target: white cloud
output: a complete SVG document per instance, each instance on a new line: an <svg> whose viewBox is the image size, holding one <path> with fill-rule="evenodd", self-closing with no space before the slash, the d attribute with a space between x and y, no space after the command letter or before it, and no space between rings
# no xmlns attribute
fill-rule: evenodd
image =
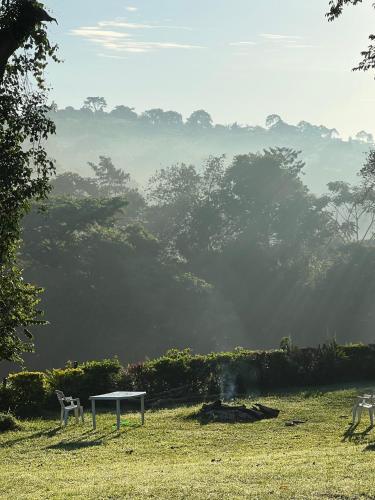
<svg viewBox="0 0 375 500"><path fill-rule="evenodd" d="M229 44L230 46L241 47L252 46L257 45L257 43L253 41L241 41L239 42L233 42Z"/></svg>
<svg viewBox="0 0 375 500"><path fill-rule="evenodd" d="M319 46L307 44L299 44L291 43L287 45L284 47L289 48L299 49L312 48L316 48Z"/></svg>
<svg viewBox="0 0 375 500"><path fill-rule="evenodd" d="M100 53L96 54L100 57L114 59L118 60L119 59L126 59L128 58L123 56L112 54Z"/></svg>
<svg viewBox="0 0 375 500"><path fill-rule="evenodd" d="M304 43L304 37L297 35L289 35L279 34L265 33L258 36L262 38L266 41L264 42L269 42L275 44L280 47L285 48L300 49L317 48L318 46L306 43Z"/></svg>
<svg viewBox="0 0 375 500"><path fill-rule="evenodd" d="M108 25L103 22L100 22L97 27L83 27L75 29L70 32L71 35L80 37L107 50L118 53L124 52L135 53L141 53L150 52L158 50L175 49L181 49L185 50L200 49L205 48L201 46L187 43L148 41L140 41L133 38L133 35L119 30L107 30L104 28ZM109 57L109 55L101 56L102 57ZM111 24L112 28L115 25Z"/></svg>
<svg viewBox="0 0 375 500"><path fill-rule="evenodd" d="M137 7L133 6L127 6L126 9L127 11L131 12L135 12L139 9Z"/></svg>
<svg viewBox="0 0 375 500"><path fill-rule="evenodd" d="M111 47L115 50L121 52L131 52L135 53L148 52L165 49L182 49L186 50L197 49L202 49L203 47L195 45L177 43L157 42L126 41L121 41L123 42L115 43L116 47Z"/></svg>
<svg viewBox="0 0 375 500"><path fill-rule="evenodd" d="M187 30L191 32L192 28L185 26L161 25L156 25L136 23L132 23L125 20L117 19L119 20L100 21L97 26L104 27L122 28L135 30L150 29L170 29Z"/></svg>
<svg viewBox="0 0 375 500"><path fill-rule="evenodd" d="M100 39L101 38L105 39L122 38L129 37L130 35L126 33L114 31L106 30L100 30L94 27L80 27L82 28L75 29L71 31L71 34L91 39L95 37Z"/></svg>
<svg viewBox="0 0 375 500"><path fill-rule="evenodd" d="M276 34L264 33L266 34L261 34L260 37L270 40L301 40L303 37L295 35L286 35Z"/></svg>

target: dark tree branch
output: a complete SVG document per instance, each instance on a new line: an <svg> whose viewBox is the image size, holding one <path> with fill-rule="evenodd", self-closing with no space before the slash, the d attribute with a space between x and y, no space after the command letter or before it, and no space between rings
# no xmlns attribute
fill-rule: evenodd
<svg viewBox="0 0 375 500"><path fill-rule="evenodd" d="M348 5L356 5L363 2L361 1L363 0L330 0L329 5L330 6L329 11L326 15L330 21L334 21L333 20L341 15L345 6Z"/></svg>
<svg viewBox="0 0 375 500"><path fill-rule="evenodd" d="M337 18L342 15L345 6L351 5L355 6L363 2L363 0L330 0L329 5L329 10L326 15L329 21L333 21ZM354 71L360 70L361 71L367 71L371 69L375 69L375 46L371 43L367 50L360 52L363 58L357 67L353 68ZM369 38L372 43L375 39L375 35L371 34ZM373 3L374 8L375 7L375 3Z"/></svg>
<svg viewBox="0 0 375 500"><path fill-rule="evenodd" d="M3 12L0 21L0 85L2 83L7 65L10 58L26 41L33 33L36 27L43 22L58 22L48 14L40 3L32 0L15 0L11 3L9 0L4 3Z"/></svg>

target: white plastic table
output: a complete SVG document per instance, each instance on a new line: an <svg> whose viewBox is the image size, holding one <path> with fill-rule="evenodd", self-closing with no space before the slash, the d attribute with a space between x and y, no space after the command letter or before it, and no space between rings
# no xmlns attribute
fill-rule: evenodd
<svg viewBox="0 0 375 500"><path fill-rule="evenodd" d="M91 396L90 398L92 405L92 411L93 429L96 429L96 415L95 402L108 400L109 401L116 401L117 427L118 431L120 428L120 402L123 400L138 398L140 398L141 402L141 422L144 426L144 397L146 394L146 392L125 392L119 391L106 394Z"/></svg>

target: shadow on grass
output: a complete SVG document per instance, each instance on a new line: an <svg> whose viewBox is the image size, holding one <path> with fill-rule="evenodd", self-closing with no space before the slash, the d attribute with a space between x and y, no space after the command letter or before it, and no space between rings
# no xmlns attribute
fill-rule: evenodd
<svg viewBox="0 0 375 500"><path fill-rule="evenodd" d="M64 439L59 442L52 445L47 446L43 449L50 450L74 451L78 450L102 445L118 436L122 432L115 430L97 435L98 431L91 430L85 432L79 437L74 437L70 439Z"/></svg>
<svg viewBox="0 0 375 500"><path fill-rule="evenodd" d="M100 446L104 443L103 442L102 440L97 440L93 441L77 441L65 442L63 441L54 445L49 446L44 449L52 450L73 451L87 448L96 446Z"/></svg>
<svg viewBox="0 0 375 500"><path fill-rule="evenodd" d="M44 437L51 438L55 436L61 429L60 425L58 427L48 430L44 431L40 431L32 434L13 439L11 439L2 443L2 446L6 447L6 446L10 447L20 443L23 442L27 441Z"/></svg>
<svg viewBox="0 0 375 500"><path fill-rule="evenodd" d="M115 429L98 437L94 437L97 432L92 429L86 430L80 433L80 437L75 439L75 443L81 442L101 444L101 440L109 437L107 436L112 436L112 438L116 438L128 432L141 426L142 425L130 422L125 422L119 432ZM60 432L63 436L66 429L58 425L57 427L32 433L22 434L22 436L16 437L2 442L2 447L11 447L22 443L26 443L41 438L52 438L57 436ZM65 440L60 441L66 444L74 441ZM90 437L95 438L90 441L82 441ZM58 445L54 445L50 448L58 448ZM83 445L81 447L86 447L89 445Z"/></svg>
<svg viewBox="0 0 375 500"><path fill-rule="evenodd" d="M99 434L100 431L94 430L92 429L82 433L80 437L75 436L70 439L63 439L59 442L45 447L46 450L59 450L69 452L103 445L114 439L117 439L126 435L131 431L142 426L139 424L127 421L123 421L120 430L117 430L116 425L114 430Z"/></svg>
<svg viewBox="0 0 375 500"><path fill-rule="evenodd" d="M360 432L355 432L358 427L358 423L354 424L350 424L347 430L344 432L342 442L348 441L361 444L367 437L369 433L373 428L373 426L369 425L366 429ZM374 446L374 451L375 449L375 444Z"/></svg>

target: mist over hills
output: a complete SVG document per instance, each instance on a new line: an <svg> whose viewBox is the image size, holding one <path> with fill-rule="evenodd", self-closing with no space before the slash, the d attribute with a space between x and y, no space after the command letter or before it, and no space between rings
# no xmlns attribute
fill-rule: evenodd
<svg viewBox="0 0 375 500"><path fill-rule="evenodd" d="M73 171L85 176L90 170L87 161L96 161L99 155L109 155L116 166L128 172L137 183L143 186L156 170L181 162L198 166L210 156L225 154L229 160L235 155L259 151L269 147L287 147L302 151L301 157L306 163L304 170L304 182L312 192L319 194L325 192L327 183L336 180L357 183L357 174L365 161L366 155L374 141L371 134L361 131L353 138L344 141L337 130L303 121L295 125L288 124L279 115L271 115L266 118L265 127L234 124L228 125L214 124L210 114L203 110L195 111L185 122L178 112L153 109L137 114L133 108L121 105L109 112L105 111L105 98L88 98L80 110L70 107L60 110L55 108L53 116L57 129L57 134L48 140L49 153L56 159L58 172Z"/></svg>

